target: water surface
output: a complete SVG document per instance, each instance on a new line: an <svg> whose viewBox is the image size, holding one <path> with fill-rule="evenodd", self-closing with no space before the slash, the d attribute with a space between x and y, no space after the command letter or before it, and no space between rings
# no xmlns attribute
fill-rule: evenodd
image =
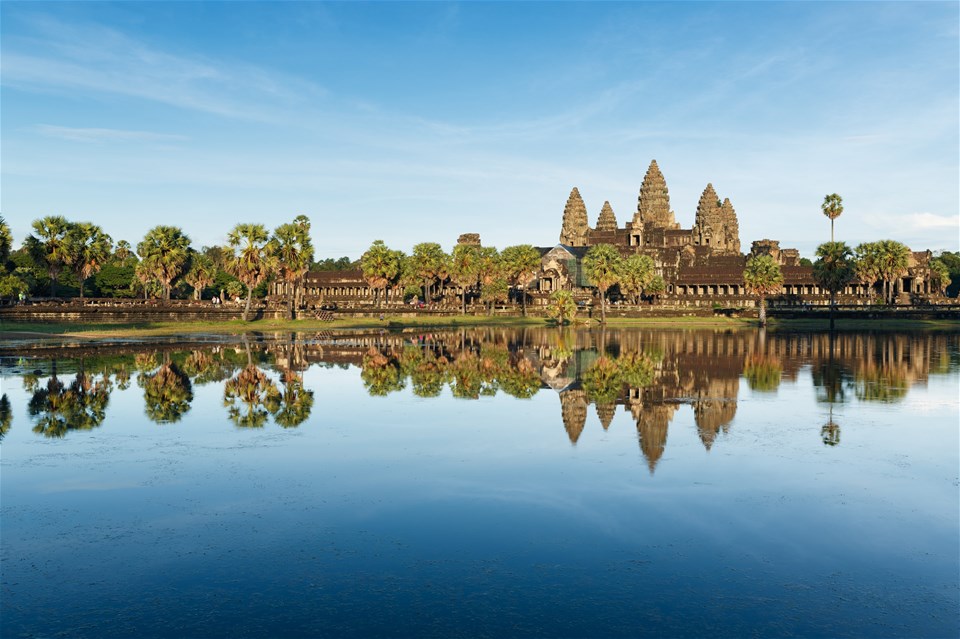
<svg viewBox="0 0 960 639"><path fill-rule="evenodd" d="M585 331L481 329L459 331L251 336L235 343L121 343L38 353L26 348L0 355L2 452L2 636L402 636L956 636L960 627L960 491L958 487L960 339L956 333L765 334L749 331Z"/></svg>

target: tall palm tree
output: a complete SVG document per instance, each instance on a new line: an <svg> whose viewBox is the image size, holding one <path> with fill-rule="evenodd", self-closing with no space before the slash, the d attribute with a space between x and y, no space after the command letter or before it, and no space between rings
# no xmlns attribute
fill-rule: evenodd
<svg viewBox="0 0 960 639"><path fill-rule="evenodd" d="M35 258L46 266L47 272L51 279L51 297L55 297L58 279L63 267L69 260L69 252L67 235L72 225L64 216L48 216L34 221L31 225L37 237L30 236L27 241Z"/></svg>
<svg viewBox="0 0 960 639"><path fill-rule="evenodd" d="M813 267L813 277L821 287L827 289L830 293L830 331L834 330L834 317L836 293L844 289L856 276L855 265L851 249L844 242L828 242L820 245L817 249L816 254L818 258Z"/></svg>
<svg viewBox="0 0 960 639"><path fill-rule="evenodd" d="M876 242L860 243L856 249L855 273L858 279L867 285L868 290L872 295L875 283L880 279L880 260L879 243Z"/></svg>
<svg viewBox="0 0 960 639"><path fill-rule="evenodd" d="M783 276L779 265L770 254L760 254L752 257L747 260L745 269L743 273L744 282L747 290L759 296L760 300L759 322L761 326L766 326L766 307L765 302L766 296L779 291L783 282Z"/></svg>
<svg viewBox="0 0 960 639"><path fill-rule="evenodd" d="M608 244L598 244L591 247L583 259L583 267L588 278L599 289L601 304L601 323L605 323L606 299L606 294L609 288L618 282L623 261L616 247Z"/></svg>
<svg viewBox="0 0 960 639"><path fill-rule="evenodd" d="M448 263L449 258L444 252L439 244L431 242L424 242L414 246L411 258L414 270L423 282L425 301L430 303L434 284L441 274L449 271Z"/></svg>
<svg viewBox="0 0 960 639"><path fill-rule="evenodd" d="M112 238L102 230L100 226L90 223L83 222L72 225L66 236L67 242L67 260L78 280L80 291L80 298L84 299L84 284L87 279L101 270L103 266L110 258L113 245Z"/></svg>
<svg viewBox="0 0 960 639"><path fill-rule="evenodd" d="M253 289L267 278L271 270L271 262L266 253L266 246L269 236L264 225L239 223L228 235L228 243L235 252L233 257L229 264L229 269L241 282L247 286L247 297L246 304L243 314L243 320L247 321L251 304Z"/></svg>
<svg viewBox="0 0 960 639"><path fill-rule="evenodd" d="M171 285L173 280L182 275L187 264L189 256L190 238L178 227L159 225L148 231L143 240L137 245L137 252L141 259L144 271L152 274L154 279L160 282L165 300L169 301L171 297Z"/></svg>
<svg viewBox="0 0 960 639"><path fill-rule="evenodd" d="M831 222L831 242L834 242L834 220L841 215L843 211L842 200L841 196L835 193L824 196L824 201L821 207L823 214L829 218Z"/></svg>
<svg viewBox="0 0 960 639"><path fill-rule="evenodd" d="M309 235L310 227L309 220L304 216L298 216L294 222L278 226L266 247L266 255L271 259L275 269L280 278L286 282L288 288L289 308L289 319L295 318L296 296L298 286L307 272L313 260L313 246Z"/></svg>
<svg viewBox="0 0 960 639"><path fill-rule="evenodd" d="M374 291L374 303L378 307L381 300L378 292L382 290L385 299L389 285L396 279L400 272L401 265L398 253L392 250L381 240L376 240L360 258L361 268L364 278Z"/></svg>
<svg viewBox="0 0 960 639"><path fill-rule="evenodd" d="M501 254L508 279L511 283L519 289L522 303L522 314L526 317L526 287L535 280L540 269L541 261L541 254L534 246L527 244L506 247Z"/></svg>
<svg viewBox="0 0 960 639"><path fill-rule="evenodd" d="M10 227L3 217L4 216L0 216L0 268L7 262L12 247L13 239Z"/></svg>
<svg viewBox="0 0 960 639"><path fill-rule="evenodd" d="M462 289L462 313L466 314L466 298L468 289L475 286L478 282L482 267L481 254L481 247L477 244L457 244L452 251L451 270L451 280Z"/></svg>
<svg viewBox="0 0 960 639"><path fill-rule="evenodd" d="M206 255L202 253L193 253L190 260L191 264L189 269L183 279L194 289L194 300L202 300L202 290L213 283L215 279L217 270L211 259Z"/></svg>
<svg viewBox="0 0 960 639"><path fill-rule="evenodd" d="M896 281L908 272L910 253L909 248L901 243L893 240L882 240L878 243L878 269L880 276L884 283L885 299L888 304L893 302L894 285Z"/></svg>
<svg viewBox="0 0 960 639"><path fill-rule="evenodd" d="M618 280L623 293L633 296L635 304L639 304L640 296L653 280L655 276L654 270L655 266L653 260L647 255L636 253L622 261Z"/></svg>

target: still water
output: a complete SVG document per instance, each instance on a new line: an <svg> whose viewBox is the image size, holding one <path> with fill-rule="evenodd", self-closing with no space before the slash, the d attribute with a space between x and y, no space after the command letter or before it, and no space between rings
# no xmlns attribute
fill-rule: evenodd
<svg viewBox="0 0 960 639"><path fill-rule="evenodd" d="M229 342L118 343L39 351L26 344L0 349L2 456L2 633L3 637L300 636L845 636L956 637L960 628L960 459L960 336L956 333L765 334L754 331L584 331L483 329L474 331L255 335Z"/></svg>

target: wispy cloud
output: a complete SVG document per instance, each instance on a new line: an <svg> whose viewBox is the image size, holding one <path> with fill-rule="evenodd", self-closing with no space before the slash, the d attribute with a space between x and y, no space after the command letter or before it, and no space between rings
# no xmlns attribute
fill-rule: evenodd
<svg viewBox="0 0 960 639"><path fill-rule="evenodd" d="M84 128L68 127L42 124L36 126L35 130L44 136L78 142L96 143L105 142L170 142L188 140L187 136L135 130L127 130L104 128Z"/></svg>
<svg viewBox="0 0 960 639"><path fill-rule="evenodd" d="M33 36L6 38L2 60L2 85L58 92L86 91L134 97L229 117L268 121L281 120L286 112L300 105L323 98L327 91L311 81L247 64L230 64L215 60L163 51L110 28L91 24L68 24L46 16L38 16L29 20L33 28Z"/></svg>

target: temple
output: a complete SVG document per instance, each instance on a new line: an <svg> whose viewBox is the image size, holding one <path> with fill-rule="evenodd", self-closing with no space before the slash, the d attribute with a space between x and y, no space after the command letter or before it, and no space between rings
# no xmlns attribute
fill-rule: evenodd
<svg viewBox="0 0 960 639"><path fill-rule="evenodd" d="M682 228L671 206L669 188L655 159L649 165L639 190L636 210L622 228L608 200L603 203L592 227L587 207L577 187L572 188L563 209L558 245L540 247L541 265L537 278L523 292L531 305L546 305L554 291L569 290L583 303L598 295L585 276L581 261L592 245L611 244L625 257L638 253L650 256L665 286L655 301L662 307L753 307L758 299L746 291L742 277L747 260L753 255L770 254L780 266L784 279L781 293L770 300L774 305L827 304L830 295L815 282L811 266L802 264L798 249L782 248L778 240L762 239L751 242L749 253L743 253L737 213L729 197L722 199L712 183L707 183L699 198L691 228ZM373 292L360 271L309 272L305 279L305 302L315 308L326 302L349 307L370 305ZM930 278L931 250L910 253L907 272L892 284L896 303L907 304L928 300L934 293ZM877 282L854 281L838 294L838 301L849 304L868 304L878 297ZM464 290L448 280L437 283L438 298L427 301L455 307ZM289 283L274 282L271 294L282 300ZM458 243L480 244L480 236L475 233L462 234ZM615 286L610 292L611 299L617 302L620 293ZM476 291L467 291L468 298L477 299Z"/></svg>

